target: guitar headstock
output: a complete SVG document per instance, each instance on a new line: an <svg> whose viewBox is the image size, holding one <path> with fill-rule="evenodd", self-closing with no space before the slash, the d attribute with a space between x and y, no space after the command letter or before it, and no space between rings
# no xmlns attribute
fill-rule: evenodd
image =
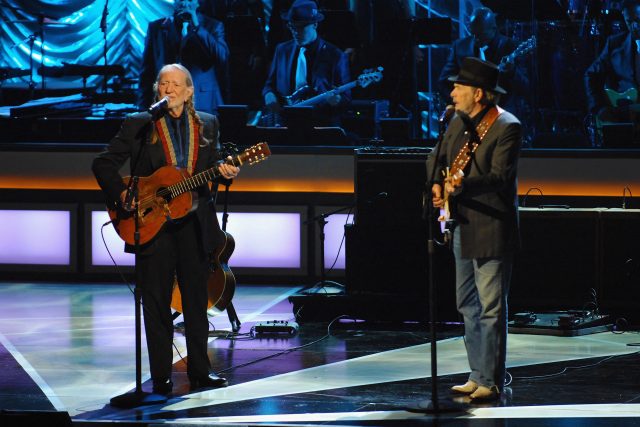
<svg viewBox="0 0 640 427"><path fill-rule="evenodd" d="M265 142L261 142L248 148L238 155L238 159L241 164L247 163L251 165L258 163L264 160L272 154L267 143Z"/></svg>
<svg viewBox="0 0 640 427"><path fill-rule="evenodd" d="M357 79L358 85L363 88L367 86L372 83L382 81L382 75L383 67L378 67L375 69L366 69Z"/></svg>
<svg viewBox="0 0 640 427"><path fill-rule="evenodd" d="M532 51L536 48L536 36L531 36L531 37L519 44L513 52L508 55L504 56L500 62L500 66L503 67L510 63L514 63L515 59L521 56L526 55ZM500 69L503 70L503 68Z"/></svg>

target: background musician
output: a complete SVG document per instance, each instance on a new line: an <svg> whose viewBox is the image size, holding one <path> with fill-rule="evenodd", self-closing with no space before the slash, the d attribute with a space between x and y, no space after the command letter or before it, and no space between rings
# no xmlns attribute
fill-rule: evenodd
<svg viewBox="0 0 640 427"><path fill-rule="evenodd" d="M507 109L515 111L515 98L522 98L530 91L528 75L522 67L516 66L515 62L501 61L519 47L518 42L501 34L498 30L495 13L491 9L484 7L477 7L469 18L469 36L456 40L452 45L447 59L441 71L438 83L441 91L446 100L452 88L451 82L447 79L458 73L464 58L469 57L475 57L500 65L500 84L510 95L502 99L502 103Z"/></svg>
<svg viewBox="0 0 640 427"><path fill-rule="evenodd" d="M296 0L288 11L282 16L294 39L279 44L276 48L268 76L262 91L266 108L269 112L278 111L282 106L282 97L287 96L306 86L310 89L309 97L304 95L303 99L322 93L349 82L349 65L347 56L342 50L319 37L317 31L318 23L324 19L323 14L319 12L316 3L310 0ZM341 111L351 100L350 92L346 91L341 94L332 95L315 107L314 119L317 125L326 126L338 126Z"/></svg>
<svg viewBox="0 0 640 427"><path fill-rule="evenodd" d="M622 5L622 12L628 31L611 36L607 40L601 52L585 73L585 87L587 95L589 111L594 114L599 122L634 122L637 126L640 121L638 114L640 107L638 103L638 88L640 84L640 0L625 0ZM606 94L605 89L613 90L613 95L620 94L615 98Z"/></svg>
<svg viewBox="0 0 640 427"><path fill-rule="evenodd" d="M199 111L215 114L218 106L228 98L228 64L230 52L225 40L223 23L195 11L198 7L198 0L176 0L174 4L174 12L171 16L151 22L148 27L143 55L139 86L138 106L145 110L152 102L154 95L152 89L153 83L160 69L166 64L179 63L185 66L192 74L198 92L195 97L196 107Z"/></svg>
<svg viewBox="0 0 640 427"><path fill-rule="evenodd" d="M207 281L209 273L209 256L223 241L208 186L198 186L196 210L178 220L167 222L150 242L142 246L136 257L136 279L142 290L146 338L154 393L167 395L172 391L173 327L170 305L175 274L179 283L182 300L188 358L187 372L192 390L225 386L227 381L209 372L210 362L207 353L208 331L207 306ZM130 160L131 176L148 177L163 166L172 165L184 168L192 175L217 165L222 177L229 179L236 177L240 169L222 162L218 149L218 121L215 116L194 110L195 89L190 72L180 64L170 64L161 68L154 85L156 99L170 97L167 106L154 116L146 112L134 114L126 119L117 135L111 140L106 150L97 156L93 163L93 171L111 206L129 205L126 186L119 172L125 161ZM134 248L127 246L126 251L133 252Z"/></svg>

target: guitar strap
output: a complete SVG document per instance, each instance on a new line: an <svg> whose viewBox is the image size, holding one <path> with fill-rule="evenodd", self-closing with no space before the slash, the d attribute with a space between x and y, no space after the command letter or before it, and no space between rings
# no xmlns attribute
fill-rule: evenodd
<svg viewBox="0 0 640 427"><path fill-rule="evenodd" d="M180 148L177 146L180 142L173 139L169 131L167 119L164 115L155 122L155 126L161 141L167 165L179 166L177 163L176 150ZM187 140L187 153L186 166L190 175L193 175L195 168L198 155L199 139L198 126L195 122L194 118L189 114L187 114L186 128Z"/></svg>
<svg viewBox="0 0 640 427"><path fill-rule="evenodd" d="M476 127L476 131L480 141L475 141L469 144L469 140L466 141L456 156L450 169L450 174L453 175L465 169L471 159L472 155L476 150L480 143L483 139L498 117L504 110L497 106L490 107L490 109Z"/></svg>

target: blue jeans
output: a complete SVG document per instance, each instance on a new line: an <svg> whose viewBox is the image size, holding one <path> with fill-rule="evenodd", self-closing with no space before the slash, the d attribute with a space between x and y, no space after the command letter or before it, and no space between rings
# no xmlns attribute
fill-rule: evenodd
<svg viewBox="0 0 640 427"><path fill-rule="evenodd" d="M505 376L507 325L507 298L512 267L512 255L494 258L462 259L461 254L460 236L459 229L454 231L453 247L456 269L456 297L457 309L464 319L465 333L465 344L471 373L469 379L481 385L491 388L495 386L502 392Z"/></svg>

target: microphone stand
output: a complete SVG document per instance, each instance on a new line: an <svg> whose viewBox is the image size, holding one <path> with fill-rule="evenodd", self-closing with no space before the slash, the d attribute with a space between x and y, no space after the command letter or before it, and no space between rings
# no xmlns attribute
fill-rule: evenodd
<svg viewBox="0 0 640 427"><path fill-rule="evenodd" d="M233 301L229 301L226 308L228 316L233 332L235 333L239 332L241 327L241 323L233 305ZM226 232L226 227L228 219L228 205L229 191L232 180L227 180L224 185L225 185L225 196L223 208L222 222L221 229ZM216 192L217 195L217 189Z"/></svg>
<svg viewBox="0 0 640 427"><path fill-rule="evenodd" d="M313 287L317 287L321 288L326 285L333 285L341 287L342 285L334 281L330 281L326 280L326 272L324 262L324 257L325 253L324 249L325 237L325 226L328 222L326 218L334 214L344 211L348 209L352 209L354 205L353 204L332 211L330 212L318 215L303 222L305 224L315 221L317 221L319 227L320 245L320 281L316 283Z"/></svg>
<svg viewBox="0 0 640 427"><path fill-rule="evenodd" d="M103 33L104 43L103 53L105 70L107 66L107 54L108 50L107 37L107 27L108 5L108 0L105 0L105 5L103 9L102 16L100 24L100 27ZM103 83L103 93L107 93L107 85L108 75L106 74L102 77L104 78Z"/></svg>
<svg viewBox="0 0 640 427"><path fill-rule="evenodd" d="M141 355L141 293L138 263L140 240L138 208L138 176L131 176L128 187L130 192L125 198L125 208L129 205L128 200L133 200L134 209L132 213L134 216L134 249L136 260L134 269L136 278L134 290L135 310L135 333L136 355L136 386L135 391L116 396L110 399L110 405L121 408L132 408L145 405L150 405L163 403L167 401L167 397L159 394L144 392L142 389L141 372L142 368Z"/></svg>
<svg viewBox="0 0 640 427"><path fill-rule="evenodd" d="M439 134L436 145L435 160L431 171L428 171L427 196L425 199L424 214L424 218L427 222L428 226L428 257L429 305L430 340L431 360L431 398L419 401L416 405L407 409L411 411L436 414L439 413L459 411L461 408L454 407L451 403L447 405L440 401L438 397L437 350L437 337L435 324L437 319L436 312L436 302L437 294L435 286L435 277L434 273L435 265L434 259L435 253L435 243L433 225L433 205L431 199L431 190L435 182L435 177L437 166L437 160L440 154L443 137L446 129L446 124L443 118L440 122Z"/></svg>

